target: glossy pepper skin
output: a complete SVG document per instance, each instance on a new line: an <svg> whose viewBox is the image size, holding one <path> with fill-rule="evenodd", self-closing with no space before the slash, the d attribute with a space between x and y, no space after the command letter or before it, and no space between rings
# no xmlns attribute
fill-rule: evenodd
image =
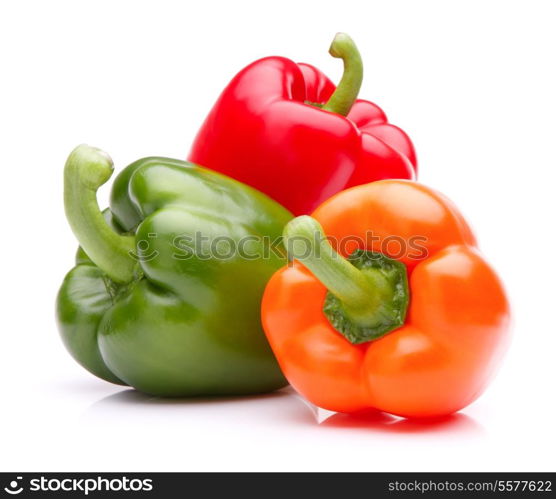
<svg viewBox="0 0 556 499"><path fill-rule="evenodd" d="M353 42L345 34L338 34L331 47L331 54L344 60L345 69L344 76L337 88L321 71L308 64L298 64L284 57L269 57L256 61L237 74L223 92L200 129L189 154L190 161L223 173L252 186L268 195L297 215L310 213L321 203L337 192L352 186L389 178L413 179L416 172L416 158L412 142L401 129L387 122L385 114L377 105L365 100L356 100L362 77L361 59Z"/></svg>
<svg viewBox="0 0 556 499"><path fill-rule="evenodd" d="M327 289L321 281L329 280L338 287L338 296L348 292L346 278L335 283L318 262L307 260L304 265L297 260L277 272L267 285L262 306L263 324L269 341L286 377L295 389L315 405L331 410L346 413L372 408L405 417L432 417L450 414L467 406L483 392L506 349L509 332L509 306L501 281L479 252L474 235L456 207L442 195L425 186L410 181L386 180L345 190L324 203L309 217L300 217L286 226L285 236L300 232L293 224L320 229L317 220L344 258L357 249L385 254L405 265L408 283L409 305L402 325L372 341L353 344L333 326L322 311ZM342 257L342 272L351 270ZM308 266L314 269L324 279L318 279Z"/></svg>
<svg viewBox="0 0 556 499"><path fill-rule="evenodd" d="M126 167L114 181L109 210L102 216L96 200L96 191L112 174L111 160L98 150L81 145L69 156L65 172L65 202L68 219L84 251L79 250L76 265L65 277L57 299L57 314L61 335L69 351L80 364L94 374L111 382L129 385L145 393L161 396L231 395L266 392L280 388L286 384L262 330L260 319L260 302L267 279L285 262L283 254L270 253L268 258L245 258L220 247L221 259L210 255L208 249L218 238L236 243L247 237L251 240L243 249L251 256L262 250L262 235L275 240L291 216L286 210L262 194L232 179L178 160L154 157L139 160ZM200 247L193 243L195 236L205 238Z"/></svg>

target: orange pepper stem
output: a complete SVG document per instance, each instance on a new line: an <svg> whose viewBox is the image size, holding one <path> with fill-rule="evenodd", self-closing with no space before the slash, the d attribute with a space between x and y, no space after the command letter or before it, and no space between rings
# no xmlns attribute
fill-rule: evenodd
<svg viewBox="0 0 556 499"><path fill-rule="evenodd" d="M359 326L372 326L384 319L383 308L384 298L388 293L390 284L387 278L379 271L372 269L364 271L360 270L334 250L324 233L322 226L310 216L300 216L289 222L284 229L284 241L289 257L296 259L309 269L341 303L344 310L351 320Z"/></svg>
<svg viewBox="0 0 556 499"><path fill-rule="evenodd" d="M329 53L336 58L342 58L344 65L344 73L336 89L322 109L342 115L346 117L357 97L362 83L363 75L363 66L360 54L353 40L346 33L337 33L330 47Z"/></svg>

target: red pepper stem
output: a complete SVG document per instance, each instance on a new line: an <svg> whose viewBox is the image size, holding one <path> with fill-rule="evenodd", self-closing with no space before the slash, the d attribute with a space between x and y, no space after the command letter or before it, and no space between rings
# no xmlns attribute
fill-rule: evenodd
<svg viewBox="0 0 556 499"><path fill-rule="evenodd" d="M288 223L283 232L284 242L289 258L295 258L308 268L321 283L335 296L340 300L352 320L360 325L373 324L377 322L377 314L380 315L382 306L382 288L389 285L378 272L362 272L334 250L324 233L322 226L313 218L309 216L299 216Z"/></svg>
<svg viewBox="0 0 556 499"><path fill-rule="evenodd" d="M117 233L108 225L98 205L96 194L99 187L108 181L113 171L113 164L111 158L101 150L85 145L79 145L69 156L64 169L64 204L67 219L82 248L93 262L114 281L122 283L130 282L133 278L136 262L132 257L132 252L135 248L135 236L124 236Z"/></svg>
<svg viewBox="0 0 556 499"><path fill-rule="evenodd" d="M363 75L363 66L360 54L353 40L346 33L337 33L330 47L329 53L334 57L342 59L344 64L344 73L336 89L328 101L321 109L342 115L347 116L353 104L357 98L362 83Z"/></svg>

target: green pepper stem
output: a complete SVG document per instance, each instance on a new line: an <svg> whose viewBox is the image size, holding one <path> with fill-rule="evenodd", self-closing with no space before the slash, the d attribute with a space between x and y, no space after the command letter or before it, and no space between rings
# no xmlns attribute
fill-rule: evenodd
<svg viewBox="0 0 556 499"><path fill-rule="evenodd" d="M118 235L107 223L98 205L96 193L99 187L108 181L113 171L113 163L110 157L101 150L85 145L80 145L72 151L67 160L64 171L64 202L66 217L80 245L94 263L114 281L122 283L130 282L133 278L136 263L131 254L135 247L135 237Z"/></svg>
<svg viewBox="0 0 556 499"><path fill-rule="evenodd" d="M362 272L334 250L324 233L322 226L312 217L304 215L294 219L287 224L283 232L284 243L290 257L296 259L309 269L320 282L337 298L342 302L345 310L353 321L362 326L376 323L378 317L382 312L382 296L381 291L387 284L379 272Z"/></svg>
<svg viewBox="0 0 556 499"><path fill-rule="evenodd" d="M341 33L337 33L331 45L329 52L333 57L342 59L344 64L344 73L336 89L328 101L322 108L322 109L342 115L347 116L353 104L357 98L362 83L363 75L363 66L360 54L353 40L347 34Z"/></svg>

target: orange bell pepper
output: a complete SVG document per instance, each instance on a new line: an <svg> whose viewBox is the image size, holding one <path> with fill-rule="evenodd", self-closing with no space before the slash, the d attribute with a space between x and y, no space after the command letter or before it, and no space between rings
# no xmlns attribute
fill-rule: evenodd
<svg viewBox="0 0 556 499"><path fill-rule="evenodd" d="M330 410L347 413L373 408L404 417L432 417L446 415L464 408L481 394L495 371L508 344L510 315L508 301L500 280L478 251L474 235L456 207L442 195L421 184L402 180L384 180L343 191L322 204L312 215L295 218L285 228L284 241L293 262L276 273L267 285L262 304L262 320L267 337L285 375L293 387L314 405Z"/></svg>

